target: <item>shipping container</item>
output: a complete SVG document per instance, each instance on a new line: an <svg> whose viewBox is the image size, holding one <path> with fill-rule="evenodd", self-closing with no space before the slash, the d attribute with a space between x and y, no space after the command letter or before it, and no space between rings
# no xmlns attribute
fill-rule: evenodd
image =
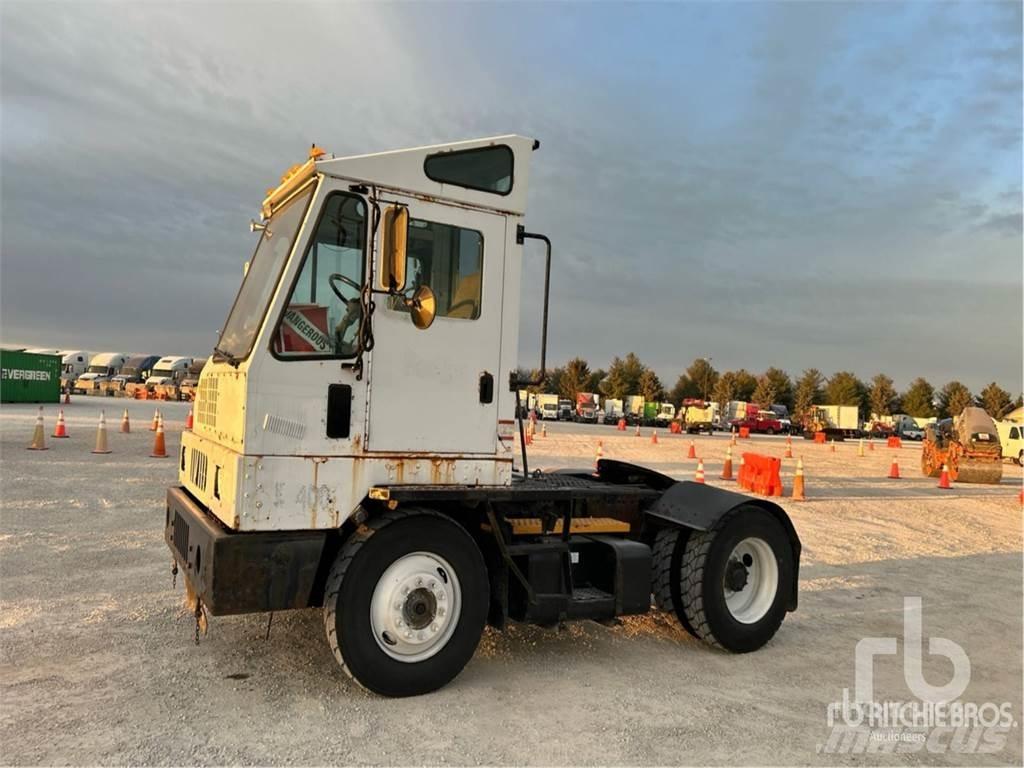
<svg viewBox="0 0 1024 768"><path fill-rule="evenodd" d="M61 357L57 355L44 355L4 350L0 350L0 402L9 403L23 402L28 403L58 403L60 398Z"/></svg>

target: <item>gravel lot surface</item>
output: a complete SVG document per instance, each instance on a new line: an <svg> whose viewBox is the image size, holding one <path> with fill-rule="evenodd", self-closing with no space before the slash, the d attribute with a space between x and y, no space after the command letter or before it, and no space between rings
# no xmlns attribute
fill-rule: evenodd
<svg viewBox="0 0 1024 768"><path fill-rule="evenodd" d="M1021 765L1022 593L1020 468L1006 463L1002 485L939 489L919 472L919 445L894 451L879 446L858 458L856 442L830 449L794 439L794 448L806 461L808 502L783 501L803 540L800 605L767 648L741 657L718 653L690 639L671 618L654 613L609 627L586 622L551 631L519 626L505 633L487 632L474 659L453 684L433 696L389 701L363 692L347 680L327 650L318 609L276 615L267 640L267 615L215 618L198 648L193 643L194 621L181 613L182 585L172 590L169 553L162 540L164 491L176 478L175 460L150 458L152 403L129 403L133 433L117 433L124 401L79 397L66 410L70 440L52 440L56 406L46 407L47 452L27 452L36 410L31 406L3 406L0 424L0 762L8 764L631 764L920 764ZM1015 722L1000 749L988 754L919 751L852 755L821 752L829 737L825 707L854 686L854 647L867 636L902 638L904 596L923 599L924 637L945 637L963 646L972 666L965 702L1011 702ZM660 432L659 444L605 427L561 424L533 444L531 466L545 468L592 463L599 438L606 457L642 462L681 479L692 479L696 462L684 459L689 438ZM875 699L910 700L901 654L875 661ZM718 484L727 438L696 438L710 483ZM947 659L927 653L922 652L924 677L933 685L946 684L953 671ZM189 406L165 403L169 451L173 457ZM112 455L91 455L99 408L106 408ZM783 438L742 440L743 449L783 455ZM884 479L894 452L906 479ZM784 462L784 476L791 477L794 461Z"/></svg>

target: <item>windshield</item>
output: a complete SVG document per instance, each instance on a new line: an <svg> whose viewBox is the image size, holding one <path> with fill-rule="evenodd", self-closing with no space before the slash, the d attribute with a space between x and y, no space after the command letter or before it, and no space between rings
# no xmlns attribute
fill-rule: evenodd
<svg viewBox="0 0 1024 768"><path fill-rule="evenodd" d="M87 370L91 373L95 373L104 374L108 372L108 367L104 365L90 365Z"/></svg>
<svg viewBox="0 0 1024 768"><path fill-rule="evenodd" d="M217 348L222 354L241 359L246 357L251 350L271 297L292 247L315 187L313 183L289 201L266 222L266 229L259 233L259 241L240 289L221 333Z"/></svg>
<svg viewBox="0 0 1024 768"><path fill-rule="evenodd" d="M174 373L173 369L165 368L154 368L152 371L151 376L156 377L173 377Z"/></svg>

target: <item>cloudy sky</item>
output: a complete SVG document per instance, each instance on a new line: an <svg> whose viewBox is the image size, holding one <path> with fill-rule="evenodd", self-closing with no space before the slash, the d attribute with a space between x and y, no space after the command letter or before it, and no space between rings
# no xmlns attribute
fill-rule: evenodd
<svg viewBox="0 0 1024 768"><path fill-rule="evenodd" d="M710 355L716 368L850 369L865 377L884 370L904 386L917 374L940 384L957 377L976 390L993 378L1017 394L1022 374L1022 24L1020 3L764 3L653 5L418 4L25 4L4 0L0 44L0 339L5 343L204 355L213 345L254 243L247 227L267 187L315 141L338 156L511 132L536 137L527 223L555 240L550 350L555 363L579 353L598 366L633 349L669 383L695 356ZM525 322L521 361L536 359L535 328ZM528 310L538 304L539 289L523 299Z"/></svg>

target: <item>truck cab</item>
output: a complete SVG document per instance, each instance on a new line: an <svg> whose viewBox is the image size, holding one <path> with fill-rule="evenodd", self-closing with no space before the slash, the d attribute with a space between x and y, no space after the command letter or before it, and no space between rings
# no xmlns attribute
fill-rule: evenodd
<svg viewBox="0 0 1024 768"><path fill-rule="evenodd" d="M130 394L134 385L143 384L150 375L154 366L161 357L157 355L140 355L129 358L122 367L119 373L106 382L105 390L111 395L121 393Z"/></svg>
<svg viewBox="0 0 1024 768"><path fill-rule="evenodd" d="M179 388L182 400L194 400L201 372L205 366L208 358L195 358L190 366L186 375L182 380Z"/></svg>
<svg viewBox="0 0 1024 768"><path fill-rule="evenodd" d="M548 626L570 619L604 619L651 610L651 594L698 638L736 652L754 651L774 635L786 612L795 609L800 540L784 510L768 501L674 479L648 469L602 458L594 468L563 472L530 472L526 441L514 442L517 393L544 382L551 259L551 240L526 228L524 218L531 159L538 141L512 135L336 159L314 147L307 161L288 170L251 223L256 248L210 359L200 375L193 430L181 434L178 483L168 490L163 534L199 625L201 617L321 606L329 646L347 674L378 695L403 696L431 692L454 678L473 654L486 623L500 628L513 620ZM539 374L525 377L518 362L521 272L528 245L543 245L545 277ZM684 595L676 587L699 570L715 574L708 591Z"/></svg>
<svg viewBox="0 0 1024 768"><path fill-rule="evenodd" d="M100 392L102 384L119 373L128 358L124 353L99 353L91 359L85 372L80 375L74 383L73 387L75 391L83 393Z"/></svg>
<svg viewBox="0 0 1024 768"><path fill-rule="evenodd" d="M88 352L77 350L63 352L61 368L61 390L70 388L81 374L87 370L89 363L90 356Z"/></svg>

